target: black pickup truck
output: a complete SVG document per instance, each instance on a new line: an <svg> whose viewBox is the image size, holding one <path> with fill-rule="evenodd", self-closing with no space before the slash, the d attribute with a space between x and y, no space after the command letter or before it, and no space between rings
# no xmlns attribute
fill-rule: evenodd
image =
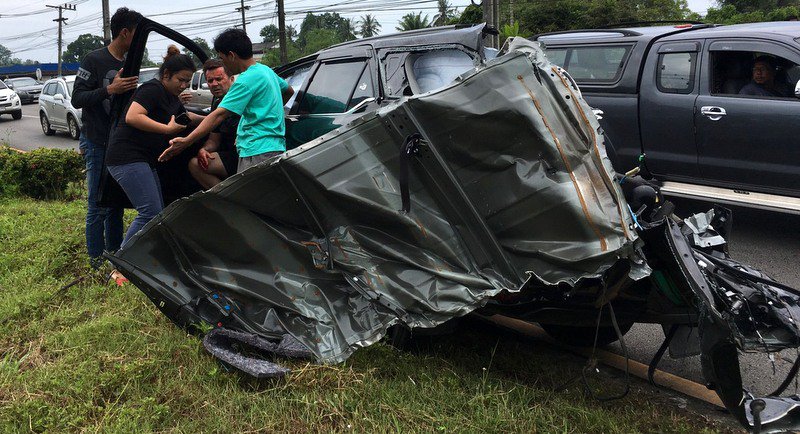
<svg viewBox="0 0 800 434"><path fill-rule="evenodd" d="M725 26L695 24L567 31L539 35L531 39L545 43L548 58L568 71L580 87L584 97L595 110L605 131L608 154L617 171L624 172L638 165L662 183L665 194L796 213L800 211L800 102L795 94L800 74L800 22L773 22ZM767 55L771 61L775 88L782 90L781 96L759 96L739 94L750 83L755 58Z"/></svg>

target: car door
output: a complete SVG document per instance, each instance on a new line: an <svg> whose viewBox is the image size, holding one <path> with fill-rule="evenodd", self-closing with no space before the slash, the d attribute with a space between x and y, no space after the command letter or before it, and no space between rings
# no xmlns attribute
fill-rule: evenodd
<svg viewBox="0 0 800 434"><path fill-rule="evenodd" d="M52 106L50 122L54 125L62 127L66 127L66 115L67 111L66 107L68 95L66 88L62 82L55 82L55 91L52 97Z"/></svg>
<svg viewBox="0 0 800 434"><path fill-rule="evenodd" d="M640 103L639 107L641 135L647 169L662 179L691 181L699 178L698 155L694 134L694 108L698 93L698 82L700 71L698 66L701 55L702 41L689 41L656 43L646 59L640 89Z"/></svg>
<svg viewBox="0 0 800 434"><path fill-rule="evenodd" d="M298 102L286 118L286 127L287 149L293 148L323 135L360 116L367 110L369 105L376 103L376 73L370 58L346 58L318 62L308 84L297 98Z"/></svg>
<svg viewBox="0 0 800 434"><path fill-rule="evenodd" d="M750 58L766 54L782 60L787 64L800 65L800 52L793 47L766 40L751 39L747 40L719 40L709 41L708 48L709 54L704 64L703 80L705 85L695 104L696 139L698 146L700 171L707 183L742 190L781 194L800 191L798 181L798 168L800 164L800 130L797 123L800 118L800 102L795 96L781 97L753 96L724 93L714 88L715 67L712 60L728 53L751 53Z"/></svg>
<svg viewBox="0 0 800 434"><path fill-rule="evenodd" d="M55 82L50 82L45 85L41 94L39 103L40 109L44 111L45 116L47 117L49 122L52 124L52 114L53 96L55 93Z"/></svg>

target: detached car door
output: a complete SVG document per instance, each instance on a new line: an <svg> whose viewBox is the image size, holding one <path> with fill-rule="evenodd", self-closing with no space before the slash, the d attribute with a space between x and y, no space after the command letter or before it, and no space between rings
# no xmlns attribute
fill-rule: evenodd
<svg viewBox="0 0 800 434"><path fill-rule="evenodd" d="M795 83L800 63L800 50L773 41L745 40L717 40L708 44L709 55L704 63L703 80L705 84L695 104L696 137L699 151L699 169L707 183L742 190L778 194L800 196L798 173L800 169L800 101L793 94L794 82L789 90L793 96L778 97L739 95L737 89L714 90L714 75L725 65L713 65L712 59L722 59L735 53L743 53L742 61L766 54L781 61L784 67L794 64L786 71L777 71L776 82L782 77L784 86L789 87L791 79L786 76L793 72ZM748 81L753 63L747 62L744 78Z"/></svg>
<svg viewBox="0 0 800 434"><path fill-rule="evenodd" d="M291 149L325 134L362 115L370 104L376 104L375 69L371 59L363 57L320 61L315 68L308 84L300 94L286 119L286 127L287 149Z"/></svg>

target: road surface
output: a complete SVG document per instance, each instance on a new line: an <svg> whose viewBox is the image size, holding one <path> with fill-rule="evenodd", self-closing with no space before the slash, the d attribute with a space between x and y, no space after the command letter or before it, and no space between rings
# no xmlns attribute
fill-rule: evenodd
<svg viewBox="0 0 800 434"><path fill-rule="evenodd" d="M42 147L78 150L78 141L70 138L67 132L57 132L52 136L45 136L41 128L38 113L38 103L23 105L23 117L19 120L13 120L11 115L4 115L0 116L0 143L5 143L14 148L27 151Z"/></svg>

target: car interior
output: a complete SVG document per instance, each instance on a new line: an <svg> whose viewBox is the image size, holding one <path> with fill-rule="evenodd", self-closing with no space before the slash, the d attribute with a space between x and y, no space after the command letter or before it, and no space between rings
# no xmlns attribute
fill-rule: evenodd
<svg viewBox="0 0 800 434"><path fill-rule="evenodd" d="M737 51L711 52L712 70L711 95L738 95L740 90L751 81L753 61L759 56L766 55L772 58L776 65L775 82L789 90L793 93L796 84L800 77L800 66L784 58L758 52Z"/></svg>

